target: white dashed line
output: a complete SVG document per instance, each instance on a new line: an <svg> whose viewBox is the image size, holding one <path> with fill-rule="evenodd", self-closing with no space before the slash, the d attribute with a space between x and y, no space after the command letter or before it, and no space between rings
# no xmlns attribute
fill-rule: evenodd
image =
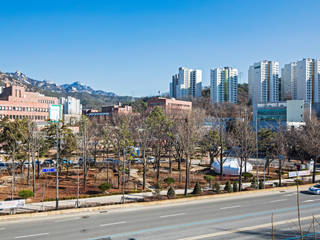
<svg viewBox="0 0 320 240"><path fill-rule="evenodd" d="M5 228L0 228L0 232L2 230L5 230Z"/></svg>
<svg viewBox="0 0 320 240"><path fill-rule="evenodd" d="M176 213L178 214L165 215L159 217L161 218L173 217L176 216L185 215L185 213Z"/></svg>
<svg viewBox="0 0 320 240"><path fill-rule="evenodd" d="M26 238L30 237L34 237L46 235L50 234L48 233L38 233L40 234L36 234L21 236L15 237L15 239Z"/></svg>
<svg viewBox="0 0 320 240"><path fill-rule="evenodd" d="M314 200L307 200L303 201L307 203L308 202L314 202Z"/></svg>
<svg viewBox="0 0 320 240"><path fill-rule="evenodd" d="M270 203L280 202L283 201L287 201L289 199L280 199L276 200L270 201Z"/></svg>
<svg viewBox="0 0 320 240"><path fill-rule="evenodd" d="M120 221L122 222L117 222L104 224L99 225L102 227L106 226L110 226L115 225L127 223L124 221Z"/></svg>
<svg viewBox="0 0 320 240"><path fill-rule="evenodd" d="M238 208L242 206L238 205L236 206L225 207L219 208L222 210L227 209Z"/></svg>
<svg viewBox="0 0 320 240"><path fill-rule="evenodd" d="M60 220L56 220L55 223L64 222L76 220L77 220L81 219L77 217L78 218L72 218Z"/></svg>

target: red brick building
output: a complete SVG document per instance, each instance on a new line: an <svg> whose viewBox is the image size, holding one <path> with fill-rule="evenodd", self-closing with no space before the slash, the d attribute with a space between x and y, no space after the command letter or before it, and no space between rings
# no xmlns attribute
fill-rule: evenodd
<svg viewBox="0 0 320 240"><path fill-rule="evenodd" d="M120 104L118 105L114 105L102 107L101 112L93 111L88 111L86 114L87 117L92 120L96 120L98 123L102 124L109 120L112 116L114 114L132 114L132 107L130 106L123 106Z"/></svg>
<svg viewBox="0 0 320 240"><path fill-rule="evenodd" d="M32 121L43 122L47 120L49 116L49 105L54 104L58 104L58 99L54 97L47 97L37 92L27 92L24 87L18 86L11 86L7 84L3 89L0 95L0 118L7 116L11 119L21 119L26 118L32 120Z"/></svg>
<svg viewBox="0 0 320 240"><path fill-rule="evenodd" d="M177 100L173 98L170 99L161 97L157 97L148 100L148 107L152 107L159 106L163 107L164 111L167 115L176 114L183 114L188 113L192 111L192 102L189 101Z"/></svg>

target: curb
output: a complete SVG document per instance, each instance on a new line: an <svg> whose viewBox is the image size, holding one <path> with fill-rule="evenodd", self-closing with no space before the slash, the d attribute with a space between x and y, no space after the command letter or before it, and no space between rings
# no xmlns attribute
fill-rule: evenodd
<svg viewBox="0 0 320 240"><path fill-rule="evenodd" d="M46 212L27 213L14 215L10 215L0 216L0 222L7 220L12 220L23 219L31 217L44 217L54 215L68 214L77 213L89 212L100 211L129 208L136 207L148 206L163 205L171 203L184 203L198 200L202 200L224 198L234 196L248 195L252 195L257 193L274 192L296 189L296 186L290 186L286 187L279 187L267 189L244 191L232 193L217 194L213 195L195 196L184 198L163 200L159 200L148 202L140 202L110 205L95 207L82 208L78 208L48 211ZM307 188L315 184L306 184L304 185L300 185L300 188Z"/></svg>

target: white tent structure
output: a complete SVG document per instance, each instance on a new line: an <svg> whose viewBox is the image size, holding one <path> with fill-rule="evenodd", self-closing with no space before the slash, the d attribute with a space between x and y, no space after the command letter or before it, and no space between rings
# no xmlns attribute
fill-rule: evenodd
<svg viewBox="0 0 320 240"><path fill-rule="evenodd" d="M226 158L223 163L223 174L228 175L239 175L240 173L240 167L239 165L240 159L234 158ZM214 161L212 164L212 169L218 174L220 174L220 162L218 161ZM248 173L249 172L252 170L252 166L248 161L247 163L246 169ZM242 173L245 172L245 164L243 161Z"/></svg>

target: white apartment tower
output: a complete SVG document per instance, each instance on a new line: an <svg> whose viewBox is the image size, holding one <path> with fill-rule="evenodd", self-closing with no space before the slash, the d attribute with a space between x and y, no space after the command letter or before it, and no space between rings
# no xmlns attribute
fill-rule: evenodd
<svg viewBox="0 0 320 240"><path fill-rule="evenodd" d="M297 64L296 62L292 62L292 63L287 64L286 63L282 69L281 74L281 96L282 100L298 99L297 98L297 85L296 70Z"/></svg>
<svg viewBox="0 0 320 240"><path fill-rule="evenodd" d="M320 61L316 59L307 58L297 62L296 70L297 92L296 99L301 100L305 100L305 101L313 104L318 103L320 102L320 82L319 84L320 78Z"/></svg>
<svg viewBox="0 0 320 240"><path fill-rule="evenodd" d="M269 61L263 60L265 61L258 62L253 65L249 67L248 75L249 91L249 100L251 100L253 104L262 103L275 102L279 102L279 63L275 61Z"/></svg>
<svg viewBox="0 0 320 240"><path fill-rule="evenodd" d="M226 67L222 68L210 69L210 94L211 102L214 103L228 102L233 103L237 103L237 96L238 74L238 70L234 68L229 67Z"/></svg>
<svg viewBox="0 0 320 240"><path fill-rule="evenodd" d="M170 98L183 99L199 98L201 97L202 85L202 71L200 70L196 70L183 67L179 67L179 73L175 75L173 75L172 80L170 84Z"/></svg>

